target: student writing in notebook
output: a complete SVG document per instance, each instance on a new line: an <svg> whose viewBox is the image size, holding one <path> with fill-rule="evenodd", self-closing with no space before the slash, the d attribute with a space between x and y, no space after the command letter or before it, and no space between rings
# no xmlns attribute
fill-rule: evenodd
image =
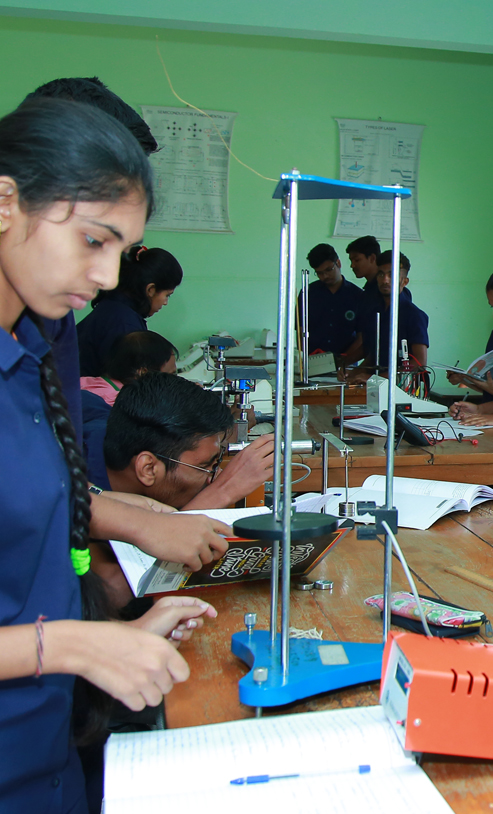
<svg viewBox="0 0 493 814"><path fill-rule="evenodd" d="M111 117L86 105L56 100L31 101L0 121L0 396L2 407L1 446L5 464L0 475L2 517L0 587L0 687L3 702L0 706L0 809L16 814L32 811L86 814L85 786L70 730L74 674L82 677L135 710L159 703L175 682L187 679L188 666L170 643L145 629L146 616L132 626L106 621L106 598L91 570L87 542L91 507L83 465L48 347L39 330L37 316L61 320L72 307L82 308L99 288L110 288L116 283L121 253L139 241L152 207L152 181L147 161L135 139ZM174 626L187 616L203 615L205 608L176 609ZM156 615L151 616L150 631L156 631Z"/></svg>

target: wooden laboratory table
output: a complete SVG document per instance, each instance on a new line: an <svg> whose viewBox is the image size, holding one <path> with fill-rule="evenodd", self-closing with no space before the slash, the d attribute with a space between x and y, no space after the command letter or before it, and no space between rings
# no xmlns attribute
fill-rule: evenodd
<svg viewBox="0 0 493 814"><path fill-rule="evenodd" d="M478 441L477 447L471 444L471 438L465 439L460 444L456 441L446 441L432 447L416 447L402 441L395 455L395 476L423 478L493 485L493 429L475 437ZM385 448L386 438L374 436L374 444L354 447L349 460L349 486L360 486L370 474L386 474ZM336 408L331 406L303 405L293 427L293 439L319 438L319 432L331 432L338 437L340 429L332 426L332 419L336 414ZM311 467L311 475L293 488L298 491L320 491L322 484L322 456L319 452L314 455L293 456L293 462L299 461ZM345 481L344 460L333 446L329 446L329 486L343 486ZM345 436L361 435L351 430L345 430Z"/></svg>
<svg viewBox="0 0 493 814"><path fill-rule="evenodd" d="M253 710L238 701L238 681L247 671L246 666L230 652L230 640L233 632L244 629L244 612L256 611L258 628L267 628L269 616L269 587L268 580L202 590L199 594L215 605L219 612L218 619L205 625L181 650L191 667L191 678L185 684L177 685L166 699L166 718L169 727L191 726L253 717ZM322 632L325 640L376 642L381 640L382 629L379 613L363 604L366 597L382 592L383 566L383 547L379 541L357 541L355 532L350 532L313 573L314 577L332 579L334 584L333 592L291 592L291 625L306 630L315 627ZM493 532L487 531L484 512L493 510L493 503L487 503L467 515L461 513L443 518L427 531L399 530L399 540L422 593L484 611L489 618L493 618L493 593L445 572L444 564L457 564L479 573L491 573L493 564ZM426 756L423 767L456 814L474 814L493 810L493 762L442 756ZM378 704L379 681L323 694L265 713L278 714ZM392 590L408 589L400 564L394 558Z"/></svg>

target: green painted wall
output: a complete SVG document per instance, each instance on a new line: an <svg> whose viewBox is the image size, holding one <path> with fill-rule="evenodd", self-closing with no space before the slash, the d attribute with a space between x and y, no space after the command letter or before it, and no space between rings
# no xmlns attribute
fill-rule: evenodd
<svg viewBox="0 0 493 814"><path fill-rule="evenodd" d="M405 243L403 248L412 261L411 286L415 302L430 314L431 359L465 363L482 352L492 326L483 286L490 275L490 187L493 179L493 158L491 154L493 56L275 38L160 30L161 48L174 84L179 94L200 107L238 111L232 148L247 163L272 179L296 165L302 172L338 177L338 141L334 116L419 123L426 125L422 149L420 184L421 244ZM230 177L230 215L235 235L214 235L148 232L147 245L162 245L177 255L187 275L168 307L148 323L185 350L190 342L222 328L240 338L276 324L279 226L279 203L271 200L274 183L260 179L232 161ZM130 104L178 104L171 95L155 52L154 31L150 29L0 17L0 65L3 82L0 113L13 108L35 85L62 75L98 75ZM312 244L329 240L336 210L331 202L305 202L300 205L299 268ZM352 275L344 259L345 240L334 241L350 280Z"/></svg>

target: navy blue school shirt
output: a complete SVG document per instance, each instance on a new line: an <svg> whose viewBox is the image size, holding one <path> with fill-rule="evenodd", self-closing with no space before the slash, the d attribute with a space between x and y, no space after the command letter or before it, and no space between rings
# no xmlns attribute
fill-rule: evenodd
<svg viewBox="0 0 493 814"><path fill-rule="evenodd" d="M89 482L107 491L111 491L111 486L107 474L103 449L106 432L107 422L111 408L100 396L85 390L81 392L82 398L83 424L83 450L87 465L87 476Z"/></svg>
<svg viewBox="0 0 493 814"><path fill-rule="evenodd" d="M310 354L317 349L338 354L344 353L356 337L355 322L357 310L364 296L363 290L344 278L341 287L334 293L319 279L308 286L308 302L309 330L308 349ZM301 297L300 293L299 302L299 307L302 308Z"/></svg>
<svg viewBox="0 0 493 814"><path fill-rule="evenodd" d="M0 572L0 625L33 624L41 613L50 621L60 619L80 619L81 609L79 580L72 567L69 552L70 517L69 512L70 479L64 456L47 417L41 389L39 365L49 347L29 317L24 315L14 327L17 339L0 328L0 445L4 465L0 472L0 503L1 507L0 548L2 558ZM39 679L28 677L0 682L0 811L12 814L54 814L86 812L84 781L76 752L69 744L74 677L69 675L42 675ZM33 653L36 647L33 628Z"/></svg>
<svg viewBox="0 0 493 814"><path fill-rule="evenodd" d="M137 311L136 306L132 300L120 291L114 290L107 293L104 298L93 308L92 312L77 324L77 331L79 347L80 376L100 376L104 374L103 364L108 353L117 338L132 332L148 330L146 320Z"/></svg>
<svg viewBox="0 0 493 814"><path fill-rule="evenodd" d="M80 397L80 384L79 353L75 320L72 310L64 317L57 320L43 319L44 334L51 347L58 375L62 385L62 390L67 402L68 408L75 430L78 444L82 449L82 411Z"/></svg>
<svg viewBox="0 0 493 814"><path fill-rule="evenodd" d="M366 354L371 357L375 364L376 358L376 312L380 312L380 355L379 364L383 367L388 367L389 359L389 345L390 307L386 309L383 297L379 294L379 299L375 301L375 307L366 312L362 318L362 328L363 344ZM399 352L403 338L407 340L409 353L413 344L422 344L429 348L428 327L428 316L405 296L403 291L399 297L398 342L398 350Z"/></svg>

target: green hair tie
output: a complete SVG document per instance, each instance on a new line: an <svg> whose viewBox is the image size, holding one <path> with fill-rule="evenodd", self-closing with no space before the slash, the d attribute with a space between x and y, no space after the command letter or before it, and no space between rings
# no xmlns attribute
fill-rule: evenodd
<svg viewBox="0 0 493 814"><path fill-rule="evenodd" d="M78 576L82 576L90 570L91 560L91 556L89 548L81 550L82 549L71 548L70 552L73 568Z"/></svg>

